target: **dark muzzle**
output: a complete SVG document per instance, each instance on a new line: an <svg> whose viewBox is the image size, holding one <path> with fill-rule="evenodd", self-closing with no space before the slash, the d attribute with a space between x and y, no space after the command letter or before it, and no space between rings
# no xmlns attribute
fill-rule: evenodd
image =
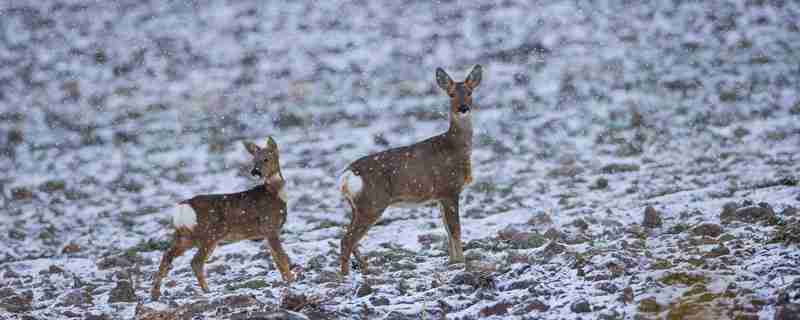
<svg viewBox="0 0 800 320"><path fill-rule="evenodd" d="M458 112L462 113L466 113L470 111L470 107L467 105L462 105L458 108Z"/></svg>
<svg viewBox="0 0 800 320"><path fill-rule="evenodd" d="M253 168L250 172L252 176L262 177L262 175L261 171L255 168Z"/></svg>

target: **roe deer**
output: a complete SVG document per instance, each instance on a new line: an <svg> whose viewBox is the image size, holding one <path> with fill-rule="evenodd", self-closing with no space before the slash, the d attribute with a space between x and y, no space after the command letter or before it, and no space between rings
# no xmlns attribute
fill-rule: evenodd
<svg viewBox="0 0 800 320"><path fill-rule="evenodd" d="M179 203L173 215L173 222L175 229L175 240L172 248L165 252L162 258L158 272L153 281L151 296L153 300L159 300L161 280L167 275L174 259L183 254L188 248L199 247L191 262L192 269L203 291L209 292L204 273L204 264L220 241L239 241L247 239L265 239L271 250L272 258L284 281L289 282L294 279L289 266L289 259L280 242L279 235L287 217L286 197L283 189L285 182L280 170L278 146L270 136L264 149L252 143L244 142L245 149L253 156L253 167L250 174L264 178L264 183L244 192L221 194L199 195Z"/></svg>
<svg viewBox="0 0 800 320"><path fill-rule="evenodd" d="M352 254L366 273L367 261L362 258L357 246L368 230L380 217L387 207L395 205L419 205L429 202L438 202L441 207L443 220L449 236L449 263L464 262L459 217L459 196L464 187L472 181L471 169L472 127L471 118L473 90L481 83L482 67L476 64L464 82L454 82L442 68L436 68L436 83L450 96L449 129L443 133L412 145L391 149L361 158L351 163L340 177L339 187L352 210L352 220L341 242L340 264L342 276L349 273L349 259Z"/></svg>

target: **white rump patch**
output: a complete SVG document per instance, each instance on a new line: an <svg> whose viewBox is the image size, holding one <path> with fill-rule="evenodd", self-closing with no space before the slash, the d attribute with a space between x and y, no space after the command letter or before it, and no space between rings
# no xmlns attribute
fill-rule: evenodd
<svg viewBox="0 0 800 320"><path fill-rule="evenodd" d="M346 196L351 199L357 195L362 191L363 185L363 179L355 174L351 170L347 170L340 176L339 183L340 189Z"/></svg>
<svg viewBox="0 0 800 320"><path fill-rule="evenodd" d="M194 209L190 205L186 204L179 204L174 212L173 217L173 225L177 228L185 227L191 230L197 223L197 218Z"/></svg>

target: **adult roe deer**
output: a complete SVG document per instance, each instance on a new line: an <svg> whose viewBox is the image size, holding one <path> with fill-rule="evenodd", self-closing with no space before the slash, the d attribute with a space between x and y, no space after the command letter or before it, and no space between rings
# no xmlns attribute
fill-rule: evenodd
<svg viewBox="0 0 800 320"><path fill-rule="evenodd" d="M449 129L441 134L411 145L392 149L360 158L349 165L340 177L339 188L352 209L352 220L341 242L340 264L342 276L349 274L349 258L352 253L366 273L367 261L361 255L357 247L358 242L364 237L368 230L380 217L387 207L401 204L418 205L433 201L440 203L444 223L449 237L449 263L464 262L459 217L459 196L464 187L471 182L471 153L473 132L471 118L473 90L481 83L482 67L476 64L464 82L454 82L442 68L436 68L436 83L450 96Z"/></svg>
<svg viewBox="0 0 800 320"><path fill-rule="evenodd" d="M204 265L220 241L239 241L247 239L265 239L271 250L272 258L284 281L289 282L294 278L289 266L289 258L282 247L279 237L281 229L287 218L286 197L283 189L285 182L280 170L278 146L270 136L264 149L250 142L243 142L246 149L253 157L253 167L250 174L264 178L264 183L246 191L236 193L199 195L179 203L173 215L173 224L175 228L175 240L172 248L165 252L162 258L158 272L153 281L151 292L151 300L158 300L161 294L160 289L161 280L167 275L174 259L193 247L199 247L191 262L191 266L200 286L204 292L209 292L204 273Z"/></svg>

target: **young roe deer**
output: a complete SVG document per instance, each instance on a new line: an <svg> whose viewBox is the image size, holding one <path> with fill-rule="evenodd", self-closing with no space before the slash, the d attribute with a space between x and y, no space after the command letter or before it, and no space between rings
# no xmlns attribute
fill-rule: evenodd
<svg viewBox="0 0 800 320"><path fill-rule="evenodd" d="M352 220L341 242L340 264L342 276L349 273L349 260L351 253L366 273L367 263L357 248L358 243L388 206L419 205L429 202L438 202L441 206L443 221L449 236L449 263L464 262L459 217L459 194L472 179L471 170L472 129L471 112L473 108L472 93L481 82L482 67L476 64L464 82L454 82L442 68L436 68L436 83L450 96L449 129L443 133L412 145L391 149L358 159L348 166L340 178L340 190L352 209Z"/></svg>
<svg viewBox="0 0 800 320"><path fill-rule="evenodd" d="M153 300L159 300L161 280L167 275L174 259L180 256L188 249L198 246L198 250L191 262L192 269L203 291L209 292L204 273L204 265L220 241L239 241L247 239L265 239L271 250L272 258L284 281L289 282L294 278L290 270L289 259L282 246L279 237L283 225L287 218L286 197L283 189L285 182L280 170L278 146L270 136L264 149L252 143L244 142L245 149L253 156L253 168L250 173L264 179L264 183L244 192L220 194L199 195L179 203L173 215L173 224L175 228L175 239L173 247L163 254L158 273L153 281L151 296Z"/></svg>

